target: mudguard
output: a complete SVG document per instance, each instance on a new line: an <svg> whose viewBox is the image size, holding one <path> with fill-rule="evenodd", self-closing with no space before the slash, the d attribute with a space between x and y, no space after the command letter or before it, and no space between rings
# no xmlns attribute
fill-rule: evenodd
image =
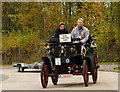
<svg viewBox="0 0 120 92"><path fill-rule="evenodd" d="M93 48L89 48L86 54L85 58L89 61L91 72L93 75L94 73L94 49Z"/></svg>
<svg viewBox="0 0 120 92"><path fill-rule="evenodd" d="M51 62L50 61L48 57L42 57L43 62L47 63Z"/></svg>

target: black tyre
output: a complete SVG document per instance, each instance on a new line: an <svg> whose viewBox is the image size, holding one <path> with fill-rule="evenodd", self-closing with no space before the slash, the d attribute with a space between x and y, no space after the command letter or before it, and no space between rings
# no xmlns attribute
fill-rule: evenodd
<svg viewBox="0 0 120 92"><path fill-rule="evenodd" d="M93 83L95 84L97 81L97 69L94 69L94 74L92 75Z"/></svg>
<svg viewBox="0 0 120 92"><path fill-rule="evenodd" d="M85 60L84 59L83 66L83 75L85 86L87 87L89 83L89 79L88 68L88 62Z"/></svg>
<svg viewBox="0 0 120 92"><path fill-rule="evenodd" d="M42 87L45 88L47 87L48 81L48 69L46 64L43 64L41 72L41 79Z"/></svg>
<svg viewBox="0 0 120 92"><path fill-rule="evenodd" d="M53 71L53 75L54 74L56 75L51 76L52 81L54 85L57 85L58 80L57 71L57 67L55 66Z"/></svg>
<svg viewBox="0 0 120 92"><path fill-rule="evenodd" d="M96 52L94 55L94 68L95 66L94 70L94 74L92 75L93 83L95 84L97 81L98 73L98 69L96 68L98 61L98 57Z"/></svg>

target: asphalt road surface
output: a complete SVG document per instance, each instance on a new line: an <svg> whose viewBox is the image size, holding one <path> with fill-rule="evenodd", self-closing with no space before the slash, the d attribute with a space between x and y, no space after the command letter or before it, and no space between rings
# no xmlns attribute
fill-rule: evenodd
<svg viewBox="0 0 120 92"><path fill-rule="evenodd" d="M98 76L98 82L95 84L92 83L92 78L90 75L89 86L87 87L84 86L83 76L79 75L75 75L69 78L60 78L58 82L58 85L53 85L50 77L49 80L48 87L45 89L42 88L40 78L40 72L37 70L36 72L28 70L26 72L22 73L17 72L17 69L15 68L10 67L6 68L6 67L4 68L3 66L2 73L2 80L0 80L1 83L2 81L2 90L118 90L118 73L114 72L99 71Z"/></svg>

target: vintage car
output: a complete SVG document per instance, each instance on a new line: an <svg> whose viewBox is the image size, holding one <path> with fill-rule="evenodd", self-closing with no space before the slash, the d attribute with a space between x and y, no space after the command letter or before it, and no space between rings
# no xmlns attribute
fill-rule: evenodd
<svg viewBox="0 0 120 92"><path fill-rule="evenodd" d="M97 81L97 72L99 67L98 62L98 58L96 50L95 52L96 45L97 47L96 41L97 40L93 38L92 35L89 35L89 38L87 42L83 44L83 43L80 42L81 38L72 38L70 34L63 34L58 37L60 38L56 38L52 37L49 41L48 40L45 46L46 51L46 55L43 57L42 58L43 62L44 62L42 67L41 74L40 78L41 78L42 87L45 88L47 87L48 81L48 77L51 77L54 85L57 85L58 79L62 74L63 76L67 74L70 75L83 75L85 85L87 88L89 81L89 75L92 75L93 83L96 83Z"/></svg>

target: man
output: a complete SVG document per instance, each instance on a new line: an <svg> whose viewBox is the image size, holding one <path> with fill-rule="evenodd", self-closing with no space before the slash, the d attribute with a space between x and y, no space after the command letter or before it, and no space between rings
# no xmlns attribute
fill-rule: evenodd
<svg viewBox="0 0 120 92"><path fill-rule="evenodd" d="M89 31L86 27L82 26L84 25L84 20L81 18L80 17L77 21L77 26L74 28L73 29L71 33L72 38L79 38L83 39L79 42L84 43L88 40L89 36ZM93 75L94 73L94 62L93 64L94 60L94 57L93 59L94 55L94 52L92 48L90 48L88 52L87 51L86 56L89 56L90 57L91 65L91 71ZM82 54L83 48L85 48L83 44L81 47L81 51L80 54ZM81 36L81 37L80 38L80 36ZM79 47L78 46L78 48L79 48Z"/></svg>
<svg viewBox="0 0 120 92"><path fill-rule="evenodd" d="M83 43L85 43L88 39L89 35L89 31L86 27L82 26L84 25L84 20L81 18L80 17L77 21L77 26L74 28L73 29L71 33L72 38L80 38L80 36L82 40L80 41Z"/></svg>
<svg viewBox="0 0 120 92"><path fill-rule="evenodd" d="M54 36L55 38L59 38L59 35L62 34L69 34L68 30L65 28L65 25L62 21L61 23L60 21L59 26L55 31L55 35Z"/></svg>

